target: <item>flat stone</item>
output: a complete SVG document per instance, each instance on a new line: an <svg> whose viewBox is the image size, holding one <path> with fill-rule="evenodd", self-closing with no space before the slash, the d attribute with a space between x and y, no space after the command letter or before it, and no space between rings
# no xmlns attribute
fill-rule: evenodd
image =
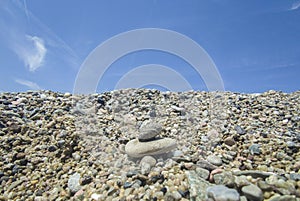
<svg viewBox="0 0 300 201"><path fill-rule="evenodd" d="M235 128L235 130L236 130L238 134L242 135L246 134L246 132L241 126L237 125Z"/></svg>
<svg viewBox="0 0 300 201"><path fill-rule="evenodd" d="M242 191L245 196L246 196L248 200L255 201L262 201L264 199L262 190L260 188L253 184L250 184L250 185L242 187L241 191Z"/></svg>
<svg viewBox="0 0 300 201"><path fill-rule="evenodd" d="M225 144L229 146L233 146L236 142L235 141L232 137L227 137L224 141Z"/></svg>
<svg viewBox="0 0 300 201"><path fill-rule="evenodd" d="M209 198L211 198L215 201L238 201L240 200L240 196L238 192L234 189L227 188L226 186L222 185L215 185L210 187L209 186L206 190L208 199Z"/></svg>
<svg viewBox="0 0 300 201"><path fill-rule="evenodd" d="M234 179L235 179L231 172L232 171L225 171L223 172L222 172L218 174L214 174L213 177L214 180L216 184L224 185L232 187L233 185L234 187Z"/></svg>
<svg viewBox="0 0 300 201"><path fill-rule="evenodd" d="M254 178L261 178L265 179L269 177L270 176L275 175L275 173L270 172L266 172L254 170L248 170L244 171L240 171L234 172L233 171L234 175L241 176L239 175L244 175L248 176L248 175Z"/></svg>
<svg viewBox="0 0 300 201"><path fill-rule="evenodd" d="M209 170L203 168L197 167L196 170L195 170L199 177L200 177L206 180L208 179L210 174Z"/></svg>
<svg viewBox="0 0 300 201"><path fill-rule="evenodd" d="M297 201L297 198L293 195L286 195L278 196L280 195L276 195L272 196L269 200L270 201Z"/></svg>
<svg viewBox="0 0 300 201"><path fill-rule="evenodd" d="M148 163L151 167L154 167L156 163L156 159L154 157L150 156L145 156L141 159L140 164L144 163Z"/></svg>
<svg viewBox="0 0 300 201"><path fill-rule="evenodd" d="M75 193L81 189L80 182L80 174L78 173L73 173L75 174L71 175L68 181L68 187L72 193Z"/></svg>
<svg viewBox="0 0 300 201"><path fill-rule="evenodd" d="M139 140L135 139L128 142L125 147L125 152L131 157L135 158L142 157L148 155L155 155L167 153L171 151L177 147L177 145L176 140L169 138L165 138L163 139L157 139L152 141L144 142L139 142Z"/></svg>
<svg viewBox="0 0 300 201"><path fill-rule="evenodd" d="M249 148L250 154L252 155L256 154L259 155L261 153L260 146L259 144L252 144Z"/></svg>
<svg viewBox="0 0 300 201"><path fill-rule="evenodd" d="M150 121L145 121L141 126L139 130L140 133L138 137L139 141L143 142L153 140L162 130L162 126L158 123Z"/></svg>
<svg viewBox="0 0 300 201"><path fill-rule="evenodd" d="M218 166L216 166L205 160L201 159L198 161L197 162L197 166L211 171L218 168L216 167Z"/></svg>
<svg viewBox="0 0 300 201"><path fill-rule="evenodd" d="M214 165L219 166L221 166L223 162L222 161L220 157L215 155L210 155L207 157L207 161Z"/></svg>
<svg viewBox="0 0 300 201"><path fill-rule="evenodd" d="M200 201L206 200L206 193L205 189L207 189L211 184L207 181L199 177L195 171L186 171L185 173L187 177L189 186L190 196L191 200Z"/></svg>

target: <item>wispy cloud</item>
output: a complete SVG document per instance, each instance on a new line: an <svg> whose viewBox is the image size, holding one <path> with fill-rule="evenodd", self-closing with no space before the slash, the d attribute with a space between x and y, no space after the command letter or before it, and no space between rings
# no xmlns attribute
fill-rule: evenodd
<svg viewBox="0 0 300 201"><path fill-rule="evenodd" d="M15 83L16 82L27 87L32 90L40 90L41 88L38 84L27 80L19 79L15 79Z"/></svg>
<svg viewBox="0 0 300 201"><path fill-rule="evenodd" d="M18 55L29 69L30 71L34 71L44 64L45 65L54 66L53 64L59 63L60 66L67 66L76 69L79 67L79 59L77 55L69 45L52 31L51 29L42 22L33 14L29 10L25 1L11 0L13 1L8 1L0 2L0 40L3 40L7 45L10 48Z"/></svg>
<svg viewBox="0 0 300 201"><path fill-rule="evenodd" d="M290 9L288 10L298 10L296 9L300 8L300 1L296 1L298 2L293 3Z"/></svg>
<svg viewBox="0 0 300 201"><path fill-rule="evenodd" d="M22 59L25 65L25 66L29 68L29 71L33 72L43 65L47 50L44 44L44 43L43 39L36 36L25 35L25 40L20 43L16 43L13 45L13 49L18 56Z"/></svg>

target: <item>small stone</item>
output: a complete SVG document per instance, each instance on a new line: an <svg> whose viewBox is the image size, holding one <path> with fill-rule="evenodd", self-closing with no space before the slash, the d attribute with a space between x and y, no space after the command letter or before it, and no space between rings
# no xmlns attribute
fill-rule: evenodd
<svg viewBox="0 0 300 201"><path fill-rule="evenodd" d="M65 144L65 140L59 140L57 143L60 148L62 148Z"/></svg>
<svg viewBox="0 0 300 201"><path fill-rule="evenodd" d="M190 195L191 200L205 200L206 194L206 190L209 185L210 187L210 183L207 181L199 177L196 172L192 170L193 171L186 171L185 173L187 177L189 185L189 189Z"/></svg>
<svg viewBox="0 0 300 201"><path fill-rule="evenodd" d="M203 168L197 167L195 171L196 171L196 172L199 176L200 177L206 180L208 179L210 174L209 170Z"/></svg>
<svg viewBox="0 0 300 201"><path fill-rule="evenodd" d="M247 197L247 199L255 201L262 201L264 199L262 190L260 188L253 184L250 184L250 185L242 187L241 192L242 190L243 194Z"/></svg>
<svg viewBox="0 0 300 201"><path fill-rule="evenodd" d="M233 146L236 142L235 141L232 137L227 137L224 141L225 144L229 146Z"/></svg>
<svg viewBox="0 0 300 201"><path fill-rule="evenodd" d="M292 148L291 149L296 147L296 143L292 141L287 141L286 144L288 148Z"/></svg>
<svg viewBox="0 0 300 201"><path fill-rule="evenodd" d="M68 188L70 189L71 193L75 193L81 189L80 182L79 184L80 180L80 174L78 173L73 173L75 174L71 175L68 181Z"/></svg>
<svg viewBox="0 0 300 201"><path fill-rule="evenodd" d="M134 184L130 182L125 182L123 186L125 188L123 189L129 188Z"/></svg>
<svg viewBox="0 0 300 201"><path fill-rule="evenodd" d="M143 162L140 164L141 169L141 173L144 175L145 175L149 174L151 169L151 165L149 163Z"/></svg>
<svg viewBox="0 0 300 201"><path fill-rule="evenodd" d="M235 128L235 129L239 135L242 135L246 134L246 131L240 126L238 124Z"/></svg>
<svg viewBox="0 0 300 201"><path fill-rule="evenodd" d="M179 201L182 197L182 196L178 191L174 191L172 192L167 192L165 196L165 200L168 201Z"/></svg>
<svg viewBox="0 0 300 201"><path fill-rule="evenodd" d="M281 195L283 196L277 195L272 196L269 200L270 201L297 201L297 198L293 195Z"/></svg>
<svg viewBox="0 0 300 201"><path fill-rule="evenodd" d="M93 180L94 179L90 176L84 176L81 180L81 182L80 180L81 185L85 185L91 183Z"/></svg>
<svg viewBox="0 0 300 201"><path fill-rule="evenodd" d="M227 188L226 186L222 185L216 185L209 187L206 189L207 195L207 197L212 199L215 201L240 201L240 196L238 192L234 189Z"/></svg>
<svg viewBox="0 0 300 201"><path fill-rule="evenodd" d="M290 177L291 180L300 181L300 174L296 173L292 173L291 172Z"/></svg>
<svg viewBox="0 0 300 201"><path fill-rule="evenodd" d="M132 177L138 174L139 174L138 170L131 170L127 172L126 175L128 177Z"/></svg>
<svg viewBox="0 0 300 201"><path fill-rule="evenodd" d="M140 164L143 163L147 163L152 167L154 167L156 163L156 159L154 157L150 156L145 156L141 159Z"/></svg>
<svg viewBox="0 0 300 201"><path fill-rule="evenodd" d="M96 193L94 193L91 195L91 199L97 201L101 198L101 195Z"/></svg>
<svg viewBox="0 0 300 201"><path fill-rule="evenodd" d="M53 152L57 150L57 147L54 145L50 145L48 148L49 153L50 152Z"/></svg>
<svg viewBox="0 0 300 201"><path fill-rule="evenodd" d="M145 121L141 126L139 130L140 132L139 137L138 135L138 140L142 142L144 142L152 140L162 131L162 129L161 125L155 122L149 121Z"/></svg>
<svg viewBox="0 0 300 201"><path fill-rule="evenodd" d="M216 184L227 185L225 186L233 187L234 185L234 179L235 179L231 172L229 171L224 171L218 174L213 175L213 178Z"/></svg>
<svg viewBox="0 0 300 201"><path fill-rule="evenodd" d="M221 166L223 162L222 161L220 157L215 155L210 155L207 157L207 161L212 164L217 166Z"/></svg>
<svg viewBox="0 0 300 201"><path fill-rule="evenodd" d="M75 159L73 160L80 161L81 157L80 155L76 153L72 153L72 157Z"/></svg>
<svg viewBox="0 0 300 201"><path fill-rule="evenodd" d="M22 152L20 152L16 154L16 159L19 160L25 158L26 154Z"/></svg>
<svg viewBox="0 0 300 201"><path fill-rule="evenodd" d="M250 184L250 182L248 181L246 176L242 175L243 176L236 176L234 181L237 187L242 188L244 186L246 186Z"/></svg>
<svg viewBox="0 0 300 201"><path fill-rule="evenodd" d="M250 154L252 155L256 154L259 155L261 153L260 146L259 144L252 144L249 148Z"/></svg>
<svg viewBox="0 0 300 201"><path fill-rule="evenodd" d="M165 138L163 139L159 139L151 141L145 142L139 142L139 141L135 139L128 142L125 147L125 152L131 157L135 158L142 157L148 155L153 155L164 154L169 152L176 148L177 146L176 140L169 138Z"/></svg>

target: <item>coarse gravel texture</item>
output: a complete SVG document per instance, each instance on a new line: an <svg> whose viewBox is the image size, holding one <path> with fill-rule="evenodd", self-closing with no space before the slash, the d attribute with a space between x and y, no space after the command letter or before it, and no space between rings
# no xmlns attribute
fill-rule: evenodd
<svg viewBox="0 0 300 201"><path fill-rule="evenodd" d="M300 200L300 92L286 93L271 90L263 93L249 94L226 92L201 92L197 91L179 92L161 92L157 90L141 89L123 89L100 94L82 95L73 95L69 93L57 93L49 91L30 91L22 93L0 93L0 200L163 200L245 200ZM142 158L133 158L127 155L125 147L130 140L138 139L141 125L148 119L161 126L159 137L175 139L178 147L171 152L150 157L140 162ZM226 193L219 198L218 188L223 189Z"/></svg>

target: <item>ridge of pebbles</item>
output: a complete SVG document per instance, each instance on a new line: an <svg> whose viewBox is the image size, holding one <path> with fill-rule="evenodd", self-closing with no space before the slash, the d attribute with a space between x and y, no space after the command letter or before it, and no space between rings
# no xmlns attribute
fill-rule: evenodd
<svg viewBox="0 0 300 201"><path fill-rule="evenodd" d="M257 94L244 94L228 92L217 93L192 91L184 92L161 92L157 90L139 89L125 89L98 94L84 95L73 95L69 93L57 93L49 91L30 91L22 93L0 93L0 200L123 200L199 200L219 201L224 200L267 201L300 201L300 91L289 93L273 91ZM145 146L147 152L140 152L127 148L131 141ZM154 151L149 149L149 144L161 140L170 140ZM133 144L133 149L138 147Z"/></svg>

